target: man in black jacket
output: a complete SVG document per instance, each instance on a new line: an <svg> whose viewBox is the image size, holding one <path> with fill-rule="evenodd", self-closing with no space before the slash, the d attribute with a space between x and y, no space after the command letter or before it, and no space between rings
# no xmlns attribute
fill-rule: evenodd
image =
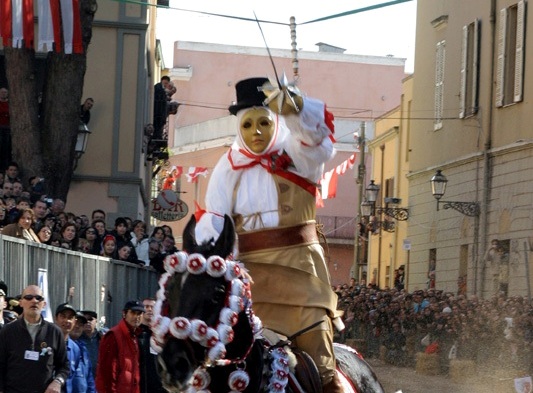
<svg viewBox="0 0 533 393"><path fill-rule="evenodd" d="M60 329L55 325L44 320L40 314L46 303L40 288L34 284L24 288L20 301L23 311L21 318L5 326L0 332L0 393L58 393L64 390L64 385L69 373L69 365L64 338Z"/></svg>
<svg viewBox="0 0 533 393"><path fill-rule="evenodd" d="M142 332L139 336L140 355L141 383L141 393L166 393L166 390L162 386L161 380L156 368L157 354L150 346L150 340L152 333L150 326L153 316L153 308L156 302L154 298L147 298L142 301L145 309L141 325Z"/></svg>

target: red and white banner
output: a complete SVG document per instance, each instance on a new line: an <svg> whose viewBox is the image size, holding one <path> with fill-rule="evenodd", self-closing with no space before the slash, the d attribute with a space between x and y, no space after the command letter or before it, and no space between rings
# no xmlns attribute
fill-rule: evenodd
<svg viewBox="0 0 533 393"><path fill-rule="evenodd" d="M75 53L79 54L83 53L79 0L38 0L38 38L37 51L50 51L54 50L59 53L63 50L62 43L64 41L64 54L70 54ZM5 47L22 48L34 48L34 0L0 0L0 33Z"/></svg>
<svg viewBox="0 0 533 393"><path fill-rule="evenodd" d="M349 170L347 169L353 169L355 162L356 157L355 152L346 160L329 171L325 172L322 177L319 183L321 186L321 190L320 195L317 195L317 207L324 207L323 200L328 199L335 198L337 189L338 180L338 176L343 175Z"/></svg>
<svg viewBox="0 0 533 393"><path fill-rule="evenodd" d="M208 169L205 167L189 167L189 169L187 175L187 181L191 183L197 183L198 181L198 176L202 175L200 176L206 177L208 173Z"/></svg>

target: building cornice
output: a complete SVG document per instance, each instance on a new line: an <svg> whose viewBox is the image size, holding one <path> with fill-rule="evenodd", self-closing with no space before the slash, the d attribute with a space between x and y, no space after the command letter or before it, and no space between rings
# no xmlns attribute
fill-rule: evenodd
<svg viewBox="0 0 533 393"><path fill-rule="evenodd" d="M341 62L393 66L404 66L407 59L385 56L377 56L324 52L298 51L298 58L301 60L309 60ZM186 50L198 52L205 52L229 54L240 54L262 56L268 57L267 48L208 43L185 41L176 41L175 48L179 50ZM283 49L269 48L273 57L292 59L292 54L290 49Z"/></svg>
<svg viewBox="0 0 533 393"><path fill-rule="evenodd" d="M420 177L427 177L428 173L433 174L438 169L446 170L448 168L456 167L480 160L483 156L483 152L480 151L466 155L435 165L416 171L412 171L408 174L406 176L410 181ZM506 155L506 154L533 149L533 140L519 140L514 143L504 146L488 150L488 154L493 157Z"/></svg>

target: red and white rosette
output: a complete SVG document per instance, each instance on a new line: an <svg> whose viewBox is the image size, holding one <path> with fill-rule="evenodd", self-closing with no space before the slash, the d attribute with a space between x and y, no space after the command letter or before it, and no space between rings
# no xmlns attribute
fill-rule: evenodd
<svg viewBox="0 0 533 393"><path fill-rule="evenodd" d="M226 261L227 266L227 270L225 274L225 277L226 281L230 281L241 276L241 269L238 263L237 263L233 261Z"/></svg>
<svg viewBox="0 0 533 393"><path fill-rule="evenodd" d="M196 319L191 321L190 320L191 328L191 336L190 334L191 339L195 341L200 343L204 341L206 337L207 331L208 333L208 327L207 325L204 321Z"/></svg>
<svg viewBox="0 0 533 393"><path fill-rule="evenodd" d="M157 298L156 302L153 309L154 316L160 316L161 314L162 307L163 303L162 299ZM154 317L153 321L155 319Z"/></svg>
<svg viewBox="0 0 533 393"><path fill-rule="evenodd" d="M152 335L150 339L150 345L153 350L159 354L160 353L164 350L163 349L165 343L158 340L155 335Z"/></svg>
<svg viewBox="0 0 533 393"><path fill-rule="evenodd" d="M272 371L274 372L277 370L284 370L282 371L288 372L289 370L289 364L287 359L281 358L274 358L272 362Z"/></svg>
<svg viewBox="0 0 533 393"><path fill-rule="evenodd" d="M284 386L278 382L271 382L267 387L267 391L270 392L284 392L285 390L285 386Z"/></svg>
<svg viewBox="0 0 533 393"><path fill-rule="evenodd" d="M210 376L206 370L202 368L197 368L194 373L192 377L191 386L197 390L197 391L206 389L209 385L211 381L211 377Z"/></svg>
<svg viewBox="0 0 533 393"><path fill-rule="evenodd" d="M245 293L245 286L241 279L233 279L231 282L231 295L237 296L240 297L244 297Z"/></svg>
<svg viewBox="0 0 533 393"><path fill-rule="evenodd" d="M207 332L205 336L204 341L202 341L202 345L207 348L211 348L213 347L220 341L218 331L210 327L208 327Z"/></svg>
<svg viewBox="0 0 533 393"><path fill-rule="evenodd" d="M273 372L272 376L276 378L276 380L280 381L287 380L289 373L283 370L275 370L275 372Z"/></svg>
<svg viewBox="0 0 533 393"><path fill-rule="evenodd" d="M159 317L156 317L152 323L152 330L154 334L155 335L160 339L162 339L168 333L170 326L171 322L170 318L158 316Z"/></svg>
<svg viewBox="0 0 533 393"><path fill-rule="evenodd" d="M170 273L166 272L162 274L161 275L158 282L158 283L161 289L162 288L166 287L166 285L168 281L172 276Z"/></svg>
<svg viewBox="0 0 533 393"><path fill-rule="evenodd" d="M222 257L214 255L216 256L212 256L207 259L207 266L206 270L209 275L213 277L221 277L225 275L227 269L227 265L225 260Z"/></svg>
<svg viewBox="0 0 533 393"><path fill-rule="evenodd" d="M221 323L217 326L217 330L220 342L221 342L226 345L227 344L233 341L234 337L234 332L231 326Z"/></svg>
<svg viewBox="0 0 533 393"><path fill-rule="evenodd" d="M287 359L288 357L288 355L286 351L283 347L276 347L272 352L271 350L272 355L275 359L282 358Z"/></svg>
<svg viewBox="0 0 533 393"><path fill-rule="evenodd" d="M165 289L164 287L160 287L160 288L156 293L156 298L159 299L165 299Z"/></svg>
<svg viewBox="0 0 533 393"><path fill-rule="evenodd" d="M176 317L172 319L169 328L171 335L178 339L185 339L191 336L192 331L192 327L190 322L187 318L181 317Z"/></svg>
<svg viewBox="0 0 533 393"><path fill-rule="evenodd" d="M262 333L263 327L262 322L260 318L254 314L252 316L252 324L253 324L252 328L254 336L258 335Z"/></svg>
<svg viewBox="0 0 533 393"><path fill-rule="evenodd" d="M229 375L228 380L228 384L231 390L234 391L241 392L245 390L249 384L250 378L247 372L243 370L235 370Z"/></svg>
<svg viewBox="0 0 533 393"><path fill-rule="evenodd" d="M206 260L204 256L198 253L194 253L189 256L187 264L187 271L192 274L198 275L203 273L206 272Z"/></svg>
<svg viewBox="0 0 533 393"><path fill-rule="evenodd" d="M219 317L219 321L223 324L231 326L235 326L235 325L238 321L238 313L231 309L232 308L224 307L221 311Z"/></svg>
<svg viewBox="0 0 533 393"><path fill-rule="evenodd" d="M216 345L209 349L207 356L213 362L222 359L226 356L226 349L224 344L220 342L219 341Z"/></svg>
<svg viewBox="0 0 533 393"><path fill-rule="evenodd" d="M179 251L170 255L165 258L164 263L165 270L169 273L173 274L175 272L182 273L186 271L188 256L184 251Z"/></svg>
<svg viewBox="0 0 533 393"><path fill-rule="evenodd" d="M244 303L242 298L238 296L233 295L229 295L227 301L227 307L229 307L229 308L237 313L239 313L244 310Z"/></svg>

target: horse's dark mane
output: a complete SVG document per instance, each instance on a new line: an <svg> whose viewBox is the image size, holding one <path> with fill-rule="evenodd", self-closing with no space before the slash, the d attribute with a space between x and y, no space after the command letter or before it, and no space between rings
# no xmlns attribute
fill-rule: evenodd
<svg viewBox="0 0 533 393"><path fill-rule="evenodd" d="M201 254L207 258L214 255L217 255L223 258L227 258L232 253L236 238L232 220L228 215L224 215L224 227L219 237L215 243L212 239L199 244L197 243L195 234L196 224L196 217L193 215L183 231L183 250L190 254L195 253Z"/></svg>

